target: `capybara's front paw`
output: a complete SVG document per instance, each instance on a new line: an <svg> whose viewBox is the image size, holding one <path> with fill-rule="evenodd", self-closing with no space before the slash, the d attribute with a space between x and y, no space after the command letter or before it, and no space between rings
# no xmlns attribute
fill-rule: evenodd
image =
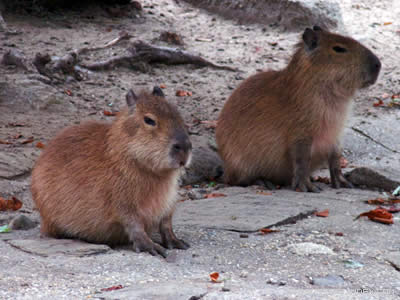
<svg viewBox="0 0 400 300"><path fill-rule="evenodd" d="M169 239L165 239L161 245L168 249L181 249L185 250L191 247L190 246L186 241L176 238L173 238Z"/></svg>
<svg viewBox="0 0 400 300"><path fill-rule="evenodd" d="M165 258L167 257L167 254L164 248L157 244L153 242L149 239L150 240L144 239L136 239L133 243L133 247L134 251L138 253L141 252L147 252L154 256L160 255Z"/></svg>
<svg viewBox="0 0 400 300"><path fill-rule="evenodd" d="M297 191L306 192L311 192L318 193L322 191L322 189L316 185L313 184L307 176L307 178L305 177L302 178L298 177L295 176L292 181L292 186L293 190Z"/></svg>

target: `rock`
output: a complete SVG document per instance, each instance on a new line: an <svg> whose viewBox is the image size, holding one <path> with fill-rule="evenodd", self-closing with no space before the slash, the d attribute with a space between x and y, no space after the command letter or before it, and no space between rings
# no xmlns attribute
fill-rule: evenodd
<svg viewBox="0 0 400 300"><path fill-rule="evenodd" d="M194 184L217 179L221 177L223 173L222 161L219 156L216 152L212 150L208 144L207 140L201 137L195 137L191 137L193 145L192 161L190 167L186 169L186 171L181 178L181 184L184 185Z"/></svg>
<svg viewBox="0 0 400 300"><path fill-rule="evenodd" d="M314 243L310 242L303 242L305 243L301 243L293 244L289 245L288 248L291 252L295 254L304 256L317 254L332 255L336 255L333 251L333 250L328 247L324 245Z"/></svg>
<svg viewBox="0 0 400 300"><path fill-rule="evenodd" d="M371 169L364 167L360 167L362 168L357 168L351 171L346 173L345 175L348 180L355 185L360 186L365 186L369 188L377 188L382 189L386 191L393 191L396 187L400 186L400 182L392 180L386 177Z"/></svg>
<svg viewBox="0 0 400 300"><path fill-rule="evenodd" d="M38 224L25 215L18 215L12 219L9 225L10 228L14 230L28 230L36 227Z"/></svg>
<svg viewBox="0 0 400 300"><path fill-rule="evenodd" d="M41 110L47 110L53 112L75 111L76 109L73 104L69 101L68 96L60 93L57 89L40 81L26 78L22 79L15 79L9 78L8 82L0 82L0 106L6 106L17 112L22 112L31 111L32 109Z"/></svg>
<svg viewBox="0 0 400 300"><path fill-rule="evenodd" d="M333 275L326 275L328 276L320 277L316 277L311 280L311 284L318 286L327 287L336 287L345 285L345 282L343 276Z"/></svg>
<svg viewBox="0 0 400 300"><path fill-rule="evenodd" d="M239 0L234 1L228 0L184 0L194 5L216 13L230 19L237 20L242 23L258 23L268 25L278 25L283 28L290 31L298 31L310 26L317 25L327 29L342 28L343 24L342 16L339 4L335 1L309 0L271 0L267 1Z"/></svg>
<svg viewBox="0 0 400 300"><path fill-rule="evenodd" d="M100 294L96 294L96 298L109 300L114 299L118 299L122 300L129 299L141 299L152 300L161 299L165 300L186 299L201 299L208 291L207 285L204 283L194 282L183 280L172 280L174 281L160 282L138 283L133 286L109 292L105 292Z"/></svg>
<svg viewBox="0 0 400 300"><path fill-rule="evenodd" d="M34 162L38 155L39 151L38 149L15 149L15 152L0 152L0 178L8 179L12 179L19 176L26 174L30 172L33 166Z"/></svg>
<svg viewBox="0 0 400 300"><path fill-rule="evenodd" d="M25 252L32 253L37 255L46 257L54 255L62 255L82 257L85 256L101 254L105 253L111 250L110 246L98 244L92 244L77 240L61 239L26 239L24 240L9 240L8 243L12 246L21 250Z"/></svg>
<svg viewBox="0 0 400 300"><path fill-rule="evenodd" d="M203 199L205 194L207 193L207 191L203 189L200 189L194 188L187 193L189 194L187 194L190 199L193 200Z"/></svg>

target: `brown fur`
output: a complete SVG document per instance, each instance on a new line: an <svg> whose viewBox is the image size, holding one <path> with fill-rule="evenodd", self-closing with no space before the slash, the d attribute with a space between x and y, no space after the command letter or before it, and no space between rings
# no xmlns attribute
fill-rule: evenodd
<svg viewBox="0 0 400 300"><path fill-rule="evenodd" d="M216 136L220 154L225 164L225 182L232 184L248 185L259 179L268 180L278 184L292 184L295 189L318 191L311 184L308 178L311 172L328 160L330 164L332 180L336 188L340 185L349 186L338 169L338 141L351 105L350 99L357 89L373 83L378 75L380 66L379 60L366 48L353 39L328 32L314 26L315 30L307 29L287 67L279 71L268 71L259 73L248 78L235 90L225 104L219 117ZM316 39L317 47L310 50L311 43L307 39L310 35ZM336 45L346 49L346 53L337 53L333 49Z"/></svg>
<svg viewBox="0 0 400 300"><path fill-rule="evenodd" d="M181 171L179 166L189 163L191 147L183 121L175 108L167 103L165 99L143 92L138 98L135 105L122 111L112 125L93 122L66 128L50 142L36 164L32 176L32 195L42 219L41 230L44 234L59 238L63 237L76 238L98 243L123 244L131 241L138 251L148 251L155 254L154 250L160 254L165 255L158 245L152 244L148 238L154 226L163 226L164 233L163 244L168 247L184 248L188 245L173 235L171 221L176 199L177 180ZM183 153L171 154L171 146L176 143L177 133L182 135L187 148ZM143 121L145 116L149 116L158 123L156 127L149 126ZM182 160L177 166L176 160Z"/></svg>

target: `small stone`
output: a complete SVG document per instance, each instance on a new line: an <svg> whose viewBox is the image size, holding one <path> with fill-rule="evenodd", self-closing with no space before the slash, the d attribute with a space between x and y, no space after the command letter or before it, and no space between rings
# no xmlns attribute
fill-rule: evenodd
<svg viewBox="0 0 400 300"><path fill-rule="evenodd" d="M222 290L224 292L229 292L230 290L230 289L226 287L222 287L221 291Z"/></svg>
<svg viewBox="0 0 400 300"><path fill-rule="evenodd" d="M242 271L240 275L241 278L247 278L248 274L248 272L246 271Z"/></svg>
<svg viewBox="0 0 400 300"><path fill-rule="evenodd" d="M190 190L187 195L192 200L204 199L204 195L207 191L203 189L197 189L193 188L195 189Z"/></svg>
<svg viewBox="0 0 400 300"><path fill-rule="evenodd" d="M314 243L310 242L306 242L302 243L292 244L288 246L292 253L294 253L298 255L302 255L307 256L305 255L320 254L331 255L335 255L335 254L332 249L324 245Z"/></svg>
<svg viewBox="0 0 400 300"><path fill-rule="evenodd" d="M33 221L28 217L24 215L18 215L12 219L9 225L10 228L14 230L28 230L36 227L37 225L37 223Z"/></svg>
<svg viewBox="0 0 400 300"><path fill-rule="evenodd" d="M243 234L243 233L238 236L241 238L247 238L250 236L247 234Z"/></svg>
<svg viewBox="0 0 400 300"><path fill-rule="evenodd" d="M343 276L333 275L326 275L328 276L320 277L316 277L311 280L311 284L318 286L327 287L334 287L341 286L345 285L345 280L344 282Z"/></svg>

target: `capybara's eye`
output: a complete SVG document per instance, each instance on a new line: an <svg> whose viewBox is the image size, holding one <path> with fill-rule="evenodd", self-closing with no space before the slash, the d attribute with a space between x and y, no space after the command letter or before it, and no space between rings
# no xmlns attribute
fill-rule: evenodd
<svg viewBox="0 0 400 300"><path fill-rule="evenodd" d="M146 116L145 118L144 116L144 122L149 125L151 126L155 126L156 124L155 120L151 119L151 118Z"/></svg>
<svg viewBox="0 0 400 300"><path fill-rule="evenodd" d="M333 50L338 53L343 53L347 52L347 49L340 46L335 46L334 45Z"/></svg>

